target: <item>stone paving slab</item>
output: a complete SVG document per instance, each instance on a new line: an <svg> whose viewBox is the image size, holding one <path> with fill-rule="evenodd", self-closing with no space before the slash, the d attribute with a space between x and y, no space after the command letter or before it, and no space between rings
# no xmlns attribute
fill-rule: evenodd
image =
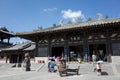
<svg viewBox="0 0 120 80"><path fill-rule="evenodd" d="M56 74L57 73L53 73L39 72L26 72L24 73L17 73L13 75L13 74L6 76L0 76L0 80L120 80L120 77L118 76L102 76L92 75L92 76L87 74L81 75L73 75L61 77Z"/></svg>
<svg viewBox="0 0 120 80"><path fill-rule="evenodd" d="M120 64L116 64L117 71L120 75Z"/></svg>
<svg viewBox="0 0 120 80"><path fill-rule="evenodd" d="M15 67L17 68L12 68L0 67L0 80L120 80L120 76L118 75L114 75L113 71L111 70L110 72L110 68L111 69L113 68L108 64L103 64L104 68L103 67L103 71L107 72L109 75L107 75L97 76L96 72L94 72L90 69L92 69L92 65L90 64L80 64L80 75L73 75L75 74L70 75L70 74L67 76L60 77L57 73L49 73L47 70L47 64L37 72L35 71L31 71L25 72L27 71L22 70L22 68L19 68ZM77 66L79 64L70 64L71 69L73 66L73 68ZM33 64L33 68L35 65L35 67L39 66L35 64L34 66Z"/></svg>

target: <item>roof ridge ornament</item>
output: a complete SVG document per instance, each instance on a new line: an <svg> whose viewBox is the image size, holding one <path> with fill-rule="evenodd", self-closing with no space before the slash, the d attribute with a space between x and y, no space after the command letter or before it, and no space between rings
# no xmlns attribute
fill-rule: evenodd
<svg viewBox="0 0 120 80"><path fill-rule="evenodd" d="M104 14L100 13L95 14L98 16L98 20L99 20L103 19L103 15Z"/></svg>

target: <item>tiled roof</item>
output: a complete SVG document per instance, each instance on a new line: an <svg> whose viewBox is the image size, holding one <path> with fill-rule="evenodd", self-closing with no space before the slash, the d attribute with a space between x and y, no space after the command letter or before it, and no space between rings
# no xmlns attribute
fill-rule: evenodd
<svg viewBox="0 0 120 80"><path fill-rule="evenodd" d="M84 22L76 24L66 24L62 26L55 27L51 28L53 27L46 29L37 30L30 32L23 32L19 33L19 32L15 34L18 35L24 34L22 35L31 34L38 33L47 32L61 30L69 29L76 28L80 28L87 27L95 25L101 25L115 23L120 23L120 18L116 18L118 19L108 19L96 20Z"/></svg>
<svg viewBox="0 0 120 80"><path fill-rule="evenodd" d="M30 44L32 45L28 47L23 50L24 51L28 51L36 49L35 48L35 44Z"/></svg>
<svg viewBox="0 0 120 80"><path fill-rule="evenodd" d="M29 44L31 43L26 42L28 43L23 43L14 45L8 48L3 49L2 51L8 51L19 50L23 49L31 45Z"/></svg>
<svg viewBox="0 0 120 80"><path fill-rule="evenodd" d="M15 37L15 34L11 33L6 31L0 30L0 35L5 35L1 37L5 38L3 39L10 37Z"/></svg>

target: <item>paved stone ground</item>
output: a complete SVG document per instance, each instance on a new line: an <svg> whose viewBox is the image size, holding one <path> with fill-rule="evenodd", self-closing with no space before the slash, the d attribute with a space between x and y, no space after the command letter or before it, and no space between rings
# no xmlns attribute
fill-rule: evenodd
<svg viewBox="0 0 120 80"><path fill-rule="evenodd" d="M106 63L102 64L102 74L101 76L97 76L97 73L95 72L93 72L93 68L92 64L87 63L81 64L80 65L80 69L79 73L81 74L77 75L76 75L72 73L68 73L70 74L67 76L60 77L57 72L55 73L49 73L47 70L47 64L43 65L45 64L40 64L32 63L31 69L32 71L27 72L22 69L24 68L17 68L19 67L11 68L12 64L1 64L0 62L0 80L120 80L119 71L117 74L119 75L116 75L115 71L113 70L118 69L119 69L120 66L116 64L115 65L114 64L110 64ZM69 68L75 68L80 64L75 63L71 63L67 65L69 65ZM114 66L114 68L112 67Z"/></svg>
<svg viewBox="0 0 120 80"><path fill-rule="evenodd" d="M116 64L116 67L119 74L120 72L120 64Z"/></svg>

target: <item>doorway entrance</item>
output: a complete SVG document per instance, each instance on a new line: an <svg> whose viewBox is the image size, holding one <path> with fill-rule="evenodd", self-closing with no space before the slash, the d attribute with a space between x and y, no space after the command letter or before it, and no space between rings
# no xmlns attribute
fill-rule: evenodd
<svg viewBox="0 0 120 80"><path fill-rule="evenodd" d="M23 54L22 56L22 54L16 55L18 54L11 54L10 57L10 63L22 63Z"/></svg>
<svg viewBox="0 0 120 80"><path fill-rule="evenodd" d="M102 60L107 61L106 49L106 45L104 44L93 44L89 45L89 47L90 59L92 62L92 57L93 53L97 56L97 60Z"/></svg>
<svg viewBox="0 0 120 80"><path fill-rule="evenodd" d="M52 47L52 56L59 57L57 56L61 57L63 52L64 52L64 47Z"/></svg>
<svg viewBox="0 0 120 80"><path fill-rule="evenodd" d="M69 53L70 61L77 61L78 54L81 58L82 61L83 59L83 45L78 45L76 46L69 46Z"/></svg>

